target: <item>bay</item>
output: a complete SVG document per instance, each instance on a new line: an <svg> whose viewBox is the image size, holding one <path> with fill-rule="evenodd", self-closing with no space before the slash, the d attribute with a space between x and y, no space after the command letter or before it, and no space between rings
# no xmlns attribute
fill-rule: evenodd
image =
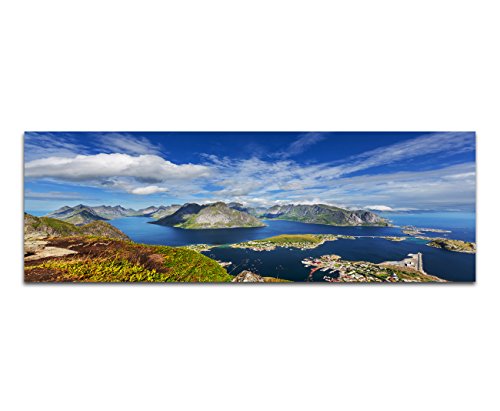
<svg viewBox="0 0 500 411"><path fill-rule="evenodd" d="M204 253L213 259L233 263L226 269L233 275L247 269L263 275L288 279L294 281L304 281L310 271L301 264L302 259L309 257L316 257L327 254L336 254L347 260L361 260L377 263L390 260L401 260L409 253L423 252L424 271L450 281L465 282L475 281L475 255L447 251L426 246L426 241L413 238L409 238L401 242L395 242L371 236L402 236L401 227L342 227L265 219L266 227L253 228L201 230L188 230L148 223L154 219L143 217L129 217L108 221L124 232L135 242L160 245L181 246L192 244L209 244L218 246ZM424 233L430 237L446 237L468 241L475 241L475 213L387 213L394 224L451 230L451 233ZM362 237L355 240L340 240L328 242L313 250L304 250L277 248L276 250L259 252L245 249L234 249L226 246L231 244L270 237L282 234L338 234ZM321 280L322 274L318 271L314 280Z"/></svg>

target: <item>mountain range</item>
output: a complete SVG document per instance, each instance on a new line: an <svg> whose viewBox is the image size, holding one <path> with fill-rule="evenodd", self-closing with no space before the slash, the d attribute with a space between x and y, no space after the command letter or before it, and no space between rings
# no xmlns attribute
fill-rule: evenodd
<svg viewBox="0 0 500 411"><path fill-rule="evenodd" d="M312 205L277 205L270 208L260 216L266 218L320 224L343 226L349 226L378 225L387 226L389 222L376 214L365 210L348 210L333 206L322 204L316 204Z"/></svg>
<svg viewBox="0 0 500 411"><path fill-rule="evenodd" d="M104 220L111 220L116 218L144 216L158 219L171 214L179 209L182 205L158 206L160 207L152 206L142 209L136 210L129 208L127 209L119 205L115 206L108 206L104 205L98 206L89 206L81 204L73 207L65 206L57 210L46 215L46 217L54 218L77 225L82 225L87 224L93 221Z"/></svg>
<svg viewBox="0 0 500 411"><path fill-rule="evenodd" d="M388 226L389 222L385 219L372 212L364 210L349 210L325 204L301 205L290 204L273 206L269 208L258 208L246 207L242 204L234 202L229 203L218 202L202 205L195 203L187 203L183 205L153 206L137 210L120 206L87 206L82 204L72 207L65 206L47 215L49 217L65 221L77 225L84 225L93 221L106 220L117 218L142 216L153 218L157 220L150 223L188 229L242 228L251 227L261 227L266 225L259 219L297 221L297 222L343 226Z"/></svg>

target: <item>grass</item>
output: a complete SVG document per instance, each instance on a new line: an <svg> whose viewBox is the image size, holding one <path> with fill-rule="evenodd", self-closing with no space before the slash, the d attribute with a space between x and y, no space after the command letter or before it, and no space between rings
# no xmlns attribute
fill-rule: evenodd
<svg viewBox="0 0 500 411"><path fill-rule="evenodd" d="M73 224L69 223L63 221L48 217L39 217L38 219L39 221L34 223L35 228L37 228L43 224L53 229L58 233L62 235L69 235L74 234L79 231L78 227L74 226Z"/></svg>
<svg viewBox="0 0 500 411"><path fill-rule="evenodd" d="M286 244L301 243L318 244L323 240L317 236L310 234L286 234L267 238L262 240L256 240L253 242L267 242L277 244Z"/></svg>
<svg viewBox="0 0 500 411"><path fill-rule="evenodd" d="M78 254L41 261L27 262L25 266L25 275L26 281L63 281L86 282L230 282L233 277L215 261L195 251L187 249L162 246L151 246L134 243L130 241L122 241L96 237L69 237L51 240L51 246L68 248L77 251Z"/></svg>
<svg viewBox="0 0 500 411"><path fill-rule="evenodd" d="M177 248L162 246L157 246L156 249L158 253L164 256L164 260L163 264L170 270L170 281L189 282L227 282L231 281L233 277L228 274L226 270L215 261L195 251L183 248Z"/></svg>
<svg viewBox="0 0 500 411"><path fill-rule="evenodd" d="M52 270L59 273L59 281L90 282L131 282L148 281L152 282L159 281L167 281L168 276L154 270L148 270L138 264L134 264L128 260L122 259L106 260L108 259L87 259L85 260L72 260L68 261L52 260L47 261L37 266L27 267L28 270L41 269Z"/></svg>

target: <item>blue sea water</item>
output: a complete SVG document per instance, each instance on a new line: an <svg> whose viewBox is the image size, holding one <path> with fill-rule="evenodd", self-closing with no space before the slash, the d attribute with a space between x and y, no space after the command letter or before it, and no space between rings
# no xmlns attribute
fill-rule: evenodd
<svg viewBox="0 0 500 411"><path fill-rule="evenodd" d="M476 213L456 212L427 212L425 213L378 213L382 216L390 220L393 224L401 226L408 225L412 225L418 227L450 230L453 232L447 235L442 233L437 234L440 237L449 237L455 239L461 239L467 241L475 241L476 217ZM430 235L431 233L425 233Z"/></svg>
<svg viewBox="0 0 500 411"><path fill-rule="evenodd" d="M245 269L249 269L262 275L279 277L296 281L304 281L309 271L300 262L303 258L320 256L326 254L336 254L347 260L363 260L377 263L390 260L401 260L409 253L423 252L424 271L450 281L466 282L475 281L475 255L451 252L426 246L425 241L411 238L401 242L394 242L370 236L402 236L401 227L340 227L284 221L266 220L267 227L255 228L204 230L186 230L147 223L153 219L142 217L130 217L109 221L125 233L134 241L141 243L176 246L205 243L219 246L204 254L219 260L233 262L227 269L234 275ZM475 241L475 213L427 213L399 214L391 213L384 216L392 220L395 225L413 225L419 227L445 229L452 233L424 233L430 237L446 237L468 241ZM308 234L336 234L364 236L355 240L340 240L327 243L313 250L279 249L267 252L230 248L224 245L264 238L281 234Z"/></svg>
<svg viewBox="0 0 500 411"><path fill-rule="evenodd" d="M34 216L35 216L39 217L44 216L49 213L49 211L39 210L27 210L26 212Z"/></svg>

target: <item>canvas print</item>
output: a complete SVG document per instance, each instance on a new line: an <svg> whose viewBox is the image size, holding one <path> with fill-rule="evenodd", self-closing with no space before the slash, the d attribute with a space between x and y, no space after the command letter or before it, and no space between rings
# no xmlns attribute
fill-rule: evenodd
<svg viewBox="0 0 500 411"><path fill-rule="evenodd" d="M26 132L24 136L24 278L25 282L90 283L140 282L235 283L442 283L475 281L476 138L474 132Z"/></svg>

